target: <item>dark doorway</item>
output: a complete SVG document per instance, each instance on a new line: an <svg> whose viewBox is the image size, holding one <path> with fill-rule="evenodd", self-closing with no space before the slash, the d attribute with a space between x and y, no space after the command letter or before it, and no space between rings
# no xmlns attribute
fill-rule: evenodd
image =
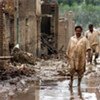
<svg viewBox="0 0 100 100"><path fill-rule="evenodd" d="M47 16L43 17L42 16L41 27L41 34L42 46L42 50L44 48L48 48L44 50L48 50L44 52L47 52L48 55L50 55L54 53L55 53L54 46L54 33L51 31L52 27L52 23L51 25L52 18L50 17L45 17Z"/></svg>
<svg viewBox="0 0 100 100"><path fill-rule="evenodd" d="M49 35L50 35L51 31L50 27L51 29L51 18L49 17L42 17L41 26L41 33L45 33Z"/></svg>
<svg viewBox="0 0 100 100"><path fill-rule="evenodd" d="M58 13L56 13L56 5L55 7L56 3L54 4L53 2L53 5L51 1L51 3L49 2L44 2L46 3L42 4L42 12L41 27L41 42L42 44L41 45L42 49L45 48L46 53L49 55L57 53L57 45L56 47L57 41L57 37L56 39L57 35L57 30L56 32L57 28L57 26L56 22L57 24L57 19L56 19L58 15Z"/></svg>

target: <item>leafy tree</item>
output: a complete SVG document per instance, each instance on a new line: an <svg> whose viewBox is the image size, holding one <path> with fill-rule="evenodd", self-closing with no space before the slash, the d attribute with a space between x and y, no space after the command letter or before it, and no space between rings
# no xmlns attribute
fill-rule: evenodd
<svg viewBox="0 0 100 100"><path fill-rule="evenodd" d="M64 5L60 5L60 15L62 13L63 14L67 11L71 11L69 10L73 11L75 16L74 19L76 23L76 24L80 24L85 28L89 25L87 24L93 23L95 26L100 27L100 6L91 4L88 4L88 5L84 3L81 3L80 5L75 2L72 6L67 5L69 4Z"/></svg>
<svg viewBox="0 0 100 100"><path fill-rule="evenodd" d="M64 4L69 4L67 5L71 6L75 3L80 4L84 2L85 1L85 2L88 6L89 4L96 5L100 5L100 0L62 0L57 0L60 5L61 3Z"/></svg>

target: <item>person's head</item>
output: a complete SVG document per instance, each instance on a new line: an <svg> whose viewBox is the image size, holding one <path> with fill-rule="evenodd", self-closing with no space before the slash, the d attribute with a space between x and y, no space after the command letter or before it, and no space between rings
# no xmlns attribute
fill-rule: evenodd
<svg viewBox="0 0 100 100"><path fill-rule="evenodd" d="M89 24L89 28L88 26L90 32L93 32L93 26L94 28L93 24Z"/></svg>
<svg viewBox="0 0 100 100"><path fill-rule="evenodd" d="M77 37L80 37L83 30L84 29L80 26L76 26L75 28L75 32Z"/></svg>

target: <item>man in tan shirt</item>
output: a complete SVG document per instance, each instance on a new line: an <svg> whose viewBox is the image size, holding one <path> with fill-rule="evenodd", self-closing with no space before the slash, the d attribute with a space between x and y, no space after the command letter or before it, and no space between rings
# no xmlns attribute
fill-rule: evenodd
<svg viewBox="0 0 100 100"><path fill-rule="evenodd" d="M82 36L82 27L80 26L76 26L75 29L75 35L71 37L69 42L66 54L67 56L67 60L70 66L70 69L69 69L71 77L70 87L72 90L73 79L74 73L77 72L78 76L78 89L79 91L80 87L81 80L85 71L86 59L86 52L89 51L90 51L90 47L89 42L86 38L87 37Z"/></svg>
<svg viewBox="0 0 100 100"><path fill-rule="evenodd" d="M94 28L92 24L89 25L89 29L85 34L86 38L88 39L91 47L91 55L90 53L91 56L89 60L90 63L92 63L93 53L95 53L95 56L94 63L97 64L96 59L98 58L99 54L99 32L95 29Z"/></svg>

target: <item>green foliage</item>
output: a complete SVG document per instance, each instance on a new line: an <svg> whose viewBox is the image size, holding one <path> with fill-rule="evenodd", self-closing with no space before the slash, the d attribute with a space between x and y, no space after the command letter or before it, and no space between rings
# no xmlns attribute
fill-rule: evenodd
<svg viewBox="0 0 100 100"><path fill-rule="evenodd" d="M60 5L60 13L64 14L65 12L69 11L73 11L75 16L74 21L75 19L76 24L80 24L81 25L85 28L89 25L87 24L93 23L95 26L100 27L100 6L96 6L92 4L88 4L88 5L85 3L84 2L80 4L78 4L75 2L74 1L73 6L70 6L66 4L66 5L62 3Z"/></svg>
<svg viewBox="0 0 100 100"><path fill-rule="evenodd" d="M90 4L95 5L100 5L100 0L57 0L60 5L60 3L67 4L70 6L71 6L75 3L80 4L84 2L88 5Z"/></svg>

